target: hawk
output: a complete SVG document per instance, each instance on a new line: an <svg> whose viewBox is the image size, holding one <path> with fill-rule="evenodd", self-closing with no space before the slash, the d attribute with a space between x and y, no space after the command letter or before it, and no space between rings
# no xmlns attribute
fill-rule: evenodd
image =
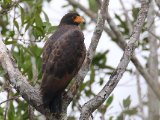
<svg viewBox="0 0 160 120"><path fill-rule="evenodd" d="M67 14L63 16L58 27L58 28L45 44L42 55L42 63L43 61L42 70L42 74L43 74L41 86L40 91L41 89L42 99L43 103L45 107L49 108L51 112L56 113L60 113L62 109L62 94L67 86L75 75L77 74L82 65L85 58L86 52L86 50L84 42L84 36L82 32L79 27L79 23L84 23L84 19L77 13L71 13Z"/></svg>

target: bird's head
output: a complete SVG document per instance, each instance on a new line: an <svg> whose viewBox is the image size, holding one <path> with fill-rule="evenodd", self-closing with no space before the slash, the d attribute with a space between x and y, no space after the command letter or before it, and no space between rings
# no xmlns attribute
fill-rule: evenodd
<svg viewBox="0 0 160 120"><path fill-rule="evenodd" d="M60 25L64 24L71 25L76 25L77 26L82 23L86 23L85 22L84 18L79 15L78 13L72 12L70 13L68 13L62 17L60 24Z"/></svg>

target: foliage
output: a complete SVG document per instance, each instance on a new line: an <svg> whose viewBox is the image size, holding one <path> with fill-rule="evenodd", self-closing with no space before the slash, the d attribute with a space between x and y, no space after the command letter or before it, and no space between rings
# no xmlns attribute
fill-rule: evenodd
<svg viewBox="0 0 160 120"><path fill-rule="evenodd" d="M138 108L136 107L130 107L131 105L131 101L132 103L130 96L127 97L127 98L123 100L122 108L122 112L118 115L117 120L124 120L126 118L130 119L128 118L131 117L137 114L138 110Z"/></svg>

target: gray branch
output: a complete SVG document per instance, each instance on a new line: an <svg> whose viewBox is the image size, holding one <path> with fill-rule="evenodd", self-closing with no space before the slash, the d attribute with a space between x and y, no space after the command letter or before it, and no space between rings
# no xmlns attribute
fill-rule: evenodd
<svg viewBox="0 0 160 120"><path fill-rule="evenodd" d="M159 85L158 78L158 52L157 54L158 48L158 42L157 40L152 34L148 33L148 39L150 48L149 49L150 52L147 63L148 63L148 70L150 74L152 77L152 81L153 81L158 85ZM156 97L154 93L150 87L149 85L148 87L148 120L152 119L157 120L158 120L160 116L159 115L159 101ZM149 8L147 22L147 26L148 30L153 32L154 34L156 30L156 27L154 21L155 18L154 17L150 17L155 15L154 8L154 2L155 1L151 0L151 3Z"/></svg>
<svg viewBox="0 0 160 120"><path fill-rule="evenodd" d="M124 15L127 22L127 25L129 29L129 33L131 34L132 32L133 26L132 28L132 23L128 14L128 11L126 9L124 4L122 0L120 0L120 3L124 12Z"/></svg>
<svg viewBox="0 0 160 120"><path fill-rule="evenodd" d="M133 32L128 43L126 47L123 55L121 59L119 64L118 65L116 70L114 71L110 77L109 81L107 83L104 87L97 95L82 106L82 112L81 110L80 120L88 120L88 119L92 112L102 104L109 96L116 86L117 85L130 61L136 46L136 42L138 41L140 34L142 28L144 23L147 16L148 9L149 7L149 3L144 0L142 2L141 9L138 16L137 21L135 23L134 27Z"/></svg>

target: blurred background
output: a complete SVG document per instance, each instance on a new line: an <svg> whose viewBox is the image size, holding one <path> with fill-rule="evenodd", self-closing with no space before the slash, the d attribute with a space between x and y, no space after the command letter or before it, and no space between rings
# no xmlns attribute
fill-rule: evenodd
<svg viewBox="0 0 160 120"><path fill-rule="evenodd" d="M101 4L101 0L0 0L0 38L7 46L7 47L11 52L18 65L20 71L27 77L30 84L38 88L42 77L42 67L41 55L44 44L48 38L56 29L63 15L71 11L76 11L85 18L86 24L80 26L84 33L86 46L88 49L96 24L97 14ZM111 74L116 68L123 54L123 50L125 46L121 44L121 41L128 42L133 30L134 23L137 17L141 4L141 0L128 1L130 0L110 0L109 5L109 13L114 26L116 27L121 34L117 35L109 21L106 21L104 30L98 45L97 50L92 62L90 70L73 101L69 106L67 112L68 120L77 120L80 115L81 106L96 95L108 81ZM128 66L124 75L110 96L92 115L93 120L160 120L160 103L151 88L149 87L143 74L140 74L137 66L131 62ZM147 19L143 28L137 48L134 54L144 69L148 72L152 79L150 80L159 85L160 67L158 59L160 58L160 2L152 0ZM0 120L44 120L45 118L38 112L27 104L22 98L9 83L7 75L0 66Z"/></svg>

